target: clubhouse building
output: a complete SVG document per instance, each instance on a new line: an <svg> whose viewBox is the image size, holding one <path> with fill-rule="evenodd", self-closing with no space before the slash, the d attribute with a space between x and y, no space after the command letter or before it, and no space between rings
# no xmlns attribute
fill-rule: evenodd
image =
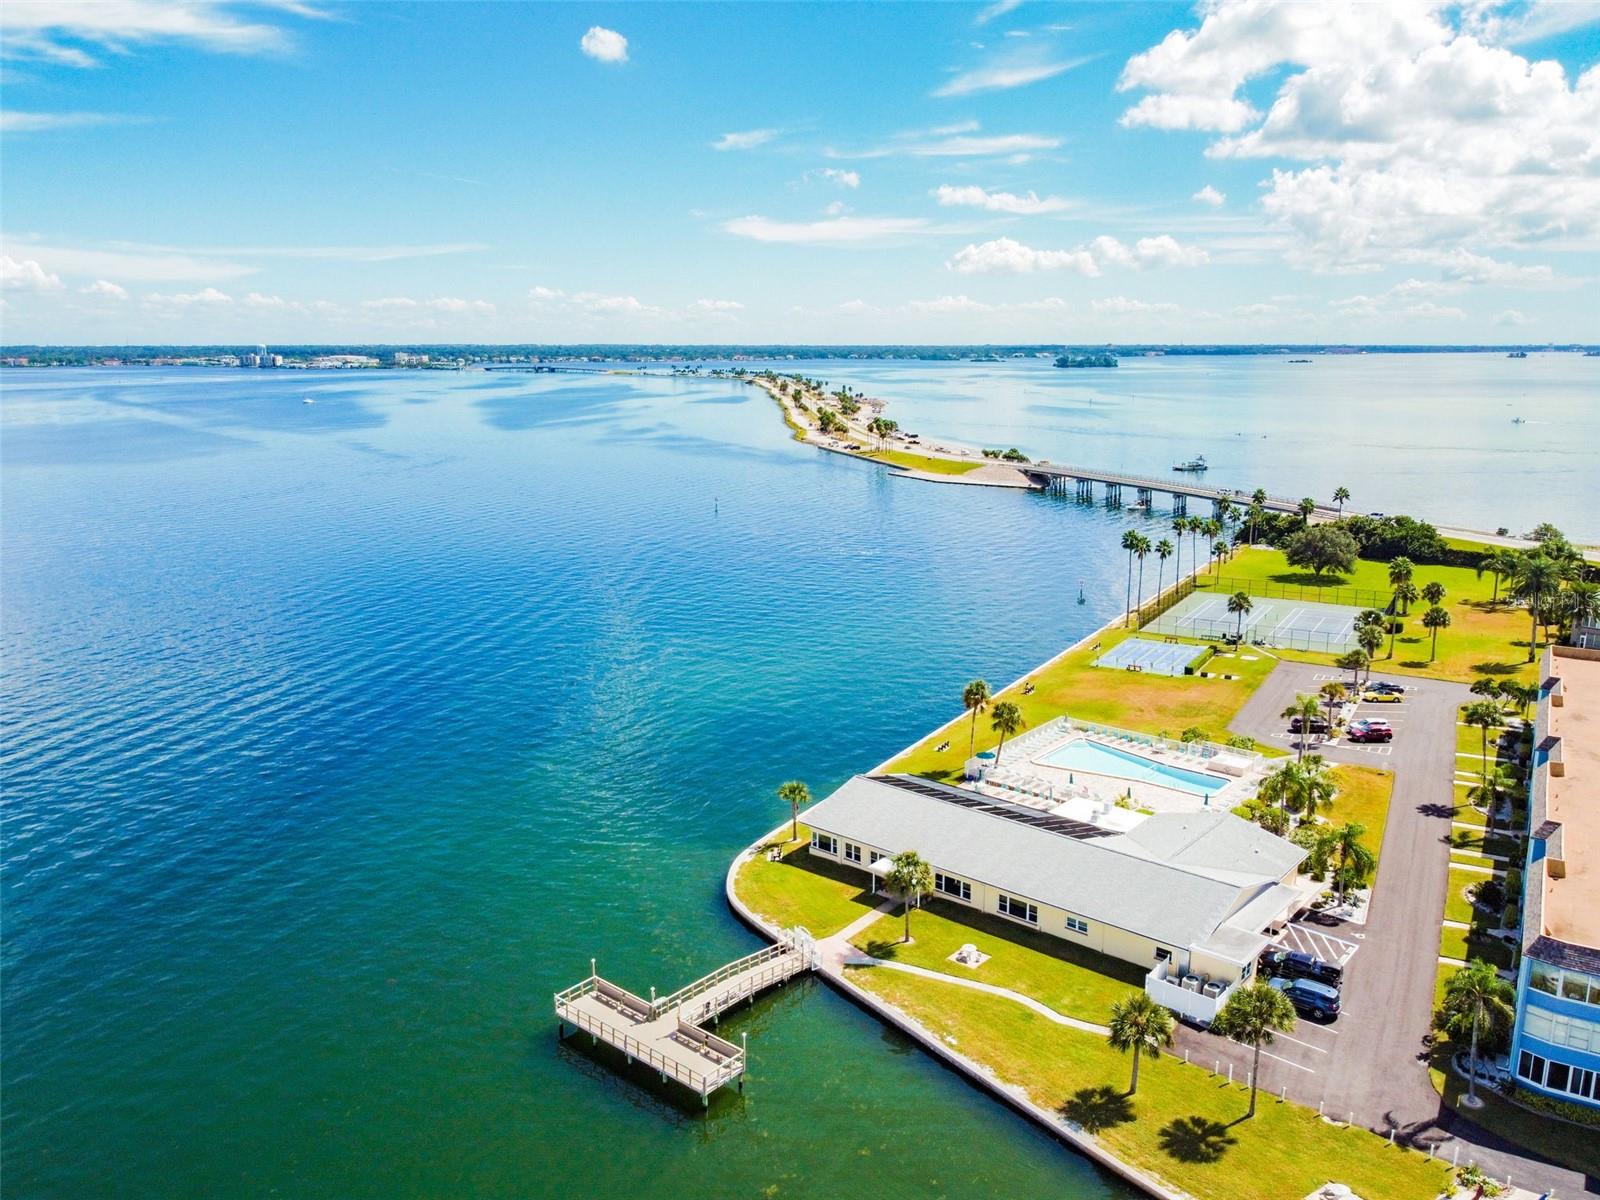
<svg viewBox="0 0 1600 1200"><path fill-rule="evenodd" d="M1519 970L1511 1065L1519 1085L1551 1098L1600 1109L1600 648L1554 646L1544 652L1530 776L1530 838L1524 878L1523 913L1523 952Z"/></svg>
<svg viewBox="0 0 1600 1200"><path fill-rule="evenodd" d="M1251 977L1259 954L1319 889L1296 882L1306 851L1222 809L1158 813L1146 816L1112 808L1105 823L1072 819L969 790L903 775L855 776L800 817L812 829L812 853L865 872L877 887L895 854L914 849L934 870L934 896L1146 968L1148 991L1162 1003L1198 1020L1209 1020L1234 984Z"/></svg>

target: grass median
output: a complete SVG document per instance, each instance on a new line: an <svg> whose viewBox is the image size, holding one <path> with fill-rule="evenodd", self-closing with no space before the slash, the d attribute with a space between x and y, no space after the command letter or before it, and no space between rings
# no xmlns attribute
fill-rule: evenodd
<svg viewBox="0 0 1600 1200"><path fill-rule="evenodd" d="M1437 1195L1446 1186L1446 1166L1367 1132L1326 1123L1314 1111L1263 1094L1257 1116L1247 1120L1248 1091L1169 1055L1142 1063L1138 1094L1127 1096L1130 1062L1099 1036L1056 1024L1012 1001L933 980L880 969L852 970L849 979L901 1010L958 1052L990 1069L1001 1083L1023 1087L1033 1102L1083 1127L1120 1159L1163 1179L1200 1200L1236 1200L1241 1194L1281 1197L1307 1196L1330 1181L1344 1182L1365 1200L1410 1200Z"/></svg>

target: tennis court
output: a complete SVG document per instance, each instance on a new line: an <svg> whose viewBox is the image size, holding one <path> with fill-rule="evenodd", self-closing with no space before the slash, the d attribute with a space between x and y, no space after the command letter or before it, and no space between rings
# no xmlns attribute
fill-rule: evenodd
<svg viewBox="0 0 1600 1200"><path fill-rule="evenodd" d="M1205 651L1204 647L1179 643L1167 643L1134 637L1125 640L1108 651L1094 663L1099 667L1144 671L1149 673L1177 676L1183 675L1185 666Z"/></svg>
<svg viewBox="0 0 1600 1200"><path fill-rule="evenodd" d="M1242 635L1245 642L1310 650L1341 652L1355 646L1354 621L1361 609L1350 606L1307 601L1252 597L1252 609L1242 620ZM1226 638L1241 630L1240 617L1227 611L1228 595L1204 591L1192 594L1145 627L1146 632L1202 638Z"/></svg>

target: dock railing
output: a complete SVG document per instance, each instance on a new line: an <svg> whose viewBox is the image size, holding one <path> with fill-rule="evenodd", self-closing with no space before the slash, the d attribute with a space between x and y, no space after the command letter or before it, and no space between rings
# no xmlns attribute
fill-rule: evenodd
<svg viewBox="0 0 1600 1200"><path fill-rule="evenodd" d="M724 1060L715 1071L709 1073L698 1071L661 1053L620 1027L571 1006L570 1001L594 991L598 978L591 978L556 995L557 1014L583 1032L587 1032L633 1059L646 1063L654 1069L704 1096L740 1074L744 1068L744 1052L740 1047L709 1034L703 1036L715 1040L713 1048Z"/></svg>
<svg viewBox="0 0 1600 1200"><path fill-rule="evenodd" d="M778 943L726 964L655 1002L652 1008L652 1017L659 1017L717 988L724 983L765 964L772 965L742 982L735 995L717 995L715 1003L703 1006L696 1020L704 1019L730 1006L734 1001L756 993L814 965L812 943L809 932L799 928L785 931Z"/></svg>

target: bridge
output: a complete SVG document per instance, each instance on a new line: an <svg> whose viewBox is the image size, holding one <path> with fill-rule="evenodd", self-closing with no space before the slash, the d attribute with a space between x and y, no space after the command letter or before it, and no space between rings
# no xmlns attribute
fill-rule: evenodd
<svg viewBox="0 0 1600 1200"><path fill-rule="evenodd" d="M656 1070L663 1082L671 1080L699 1095L706 1106L712 1092L735 1081L742 1092L747 1053L746 1039L735 1045L704 1028L729 1008L814 967L819 961L814 940L805 929L787 930L778 943L726 964L665 997L656 997L654 988L648 1001L598 976L592 959L590 976L554 996L559 1041L566 1039L568 1024L623 1053L631 1066L636 1060Z"/></svg>
<svg viewBox="0 0 1600 1200"><path fill-rule="evenodd" d="M1020 469L1040 488L1060 494L1073 490L1080 501L1093 502L1096 483L1103 488L1105 502L1110 507L1123 507L1123 489L1130 489L1136 494L1132 507L1153 508L1153 495L1158 492L1171 496L1173 513L1185 516L1189 499L1211 501L1214 513L1224 500L1244 509L1251 503L1251 493L1238 489L1212 487L1191 477L1159 479L1082 467L1066 466L1040 461L1021 465ZM1299 498L1267 496L1262 506L1267 511L1298 513L1301 507ZM1312 521L1334 520L1339 514L1335 507L1318 504L1311 516Z"/></svg>

